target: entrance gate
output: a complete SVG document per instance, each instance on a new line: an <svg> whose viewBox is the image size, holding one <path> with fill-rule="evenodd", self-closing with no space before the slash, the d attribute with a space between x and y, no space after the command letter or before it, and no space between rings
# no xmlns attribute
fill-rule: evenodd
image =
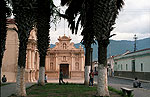
<svg viewBox="0 0 150 97"><path fill-rule="evenodd" d="M69 78L69 64L60 64L60 70L62 70L63 74L64 79L65 78Z"/></svg>

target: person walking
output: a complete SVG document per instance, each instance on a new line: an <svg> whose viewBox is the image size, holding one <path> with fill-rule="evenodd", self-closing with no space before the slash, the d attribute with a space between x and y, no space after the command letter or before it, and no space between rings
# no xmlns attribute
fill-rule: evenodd
<svg viewBox="0 0 150 97"><path fill-rule="evenodd" d="M89 86L93 86L94 73L92 69L89 75L90 77Z"/></svg>
<svg viewBox="0 0 150 97"><path fill-rule="evenodd" d="M59 78L59 84L63 84L61 83L65 84L65 82L63 80L63 74L62 69L60 69Z"/></svg>

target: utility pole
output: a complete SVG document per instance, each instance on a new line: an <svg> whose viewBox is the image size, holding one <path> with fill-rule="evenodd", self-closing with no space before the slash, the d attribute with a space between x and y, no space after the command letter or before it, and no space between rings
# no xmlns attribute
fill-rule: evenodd
<svg viewBox="0 0 150 97"><path fill-rule="evenodd" d="M91 73L92 71L92 59L93 61L92 54L93 56L92 52L93 54L93 48L91 48L90 51L91 55L90 53L91 57L91 60L90 58L91 62Z"/></svg>
<svg viewBox="0 0 150 97"><path fill-rule="evenodd" d="M136 50L136 42L137 38L136 33L133 38L134 40L134 53Z"/></svg>

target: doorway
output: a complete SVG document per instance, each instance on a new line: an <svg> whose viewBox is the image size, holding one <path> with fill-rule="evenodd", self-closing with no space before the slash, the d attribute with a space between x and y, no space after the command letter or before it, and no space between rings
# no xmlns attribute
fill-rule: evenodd
<svg viewBox="0 0 150 97"><path fill-rule="evenodd" d="M60 70L62 70L63 74L64 79L65 78L69 78L69 64L60 64Z"/></svg>

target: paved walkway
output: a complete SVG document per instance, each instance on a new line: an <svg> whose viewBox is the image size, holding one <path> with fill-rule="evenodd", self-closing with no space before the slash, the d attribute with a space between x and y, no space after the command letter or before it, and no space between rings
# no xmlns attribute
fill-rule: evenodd
<svg viewBox="0 0 150 97"><path fill-rule="evenodd" d="M132 88L132 85L126 84L122 84L115 82L117 83L109 83L110 87L111 85L112 87L118 89L119 91L121 87L125 87L133 89L134 91L133 90L134 97L150 97L150 89L138 88ZM16 88L15 90L16 86L16 84L14 83L12 83L1 87L1 97L7 97L11 95L11 94L15 94L16 90L15 92ZM79 79L81 80L77 79L64 79L65 82L72 83L77 83L79 84L82 83L80 84L84 83L84 79ZM58 79L48 79L48 82L51 83L58 83L59 82ZM33 85L34 84L36 83L28 83L27 82L26 87L29 87ZM96 85L96 80L95 83Z"/></svg>
<svg viewBox="0 0 150 97"><path fill-rule="evenodd" d="M64 79L64 82L67 83L67 82L70 83L74 83L83 84L84 83L84 79ZM59 83L59 79L48 79L48 83Z"/></svg>
<svg viewBox="0 0 150 97"><path fill-rule="evenodd" d="M119 91L121 87L126 87L134 90L132 94L134 94L134 97L150 97L150 90L145 89L141 88L133 88L132 86L119 84L108 84L114 88L118 89Z"/></svg>
<svg viewBox="0 0 150 97"><path fill-rule="evenodd" d="M11 83L6 85L5 85L1 87L0 86L1 92L0 94L2 95L0 97L7 97L11 95L16 93L16 83ZM72 83L76 83L80 84L84 83L84 80L82 79L78 80L80 79L64 79L64 82ZM57 83L60 81L57 79L50 79L49 78L48 83ZM31 86L37 82L33 83L26 83L26 88L30 87Z"/></svg>
<svg viewBox="0 0 150 97"><path fill-rule="evenodd" d="M111 85L112 87L118 89L116 90L121 90L121 87L125 87L135 90L133 91L134 97L150 97L150 87L149 89L150 84L149 81L143 81L142 86L145 88L133 88L132 83L133 81L130 79L124 78L118 77L120 78L116 77L118 78L114 77L109 77L108 79L110 80L108 82L110 87ZM97 80L96 82L97 78L95 76L95 84L97 84Z"/></svg>
<svg viewBox="0 0 150 97"><path fill-rule="evenodd" d="M11 95L11 94L15 94L16 92L16 83L10 83L10 84L2 86L1 88L0 86L1 92L1 96L0 97L7 97ZM26 88L27 88L33 85L35 83L26 83Z"/></svg>

